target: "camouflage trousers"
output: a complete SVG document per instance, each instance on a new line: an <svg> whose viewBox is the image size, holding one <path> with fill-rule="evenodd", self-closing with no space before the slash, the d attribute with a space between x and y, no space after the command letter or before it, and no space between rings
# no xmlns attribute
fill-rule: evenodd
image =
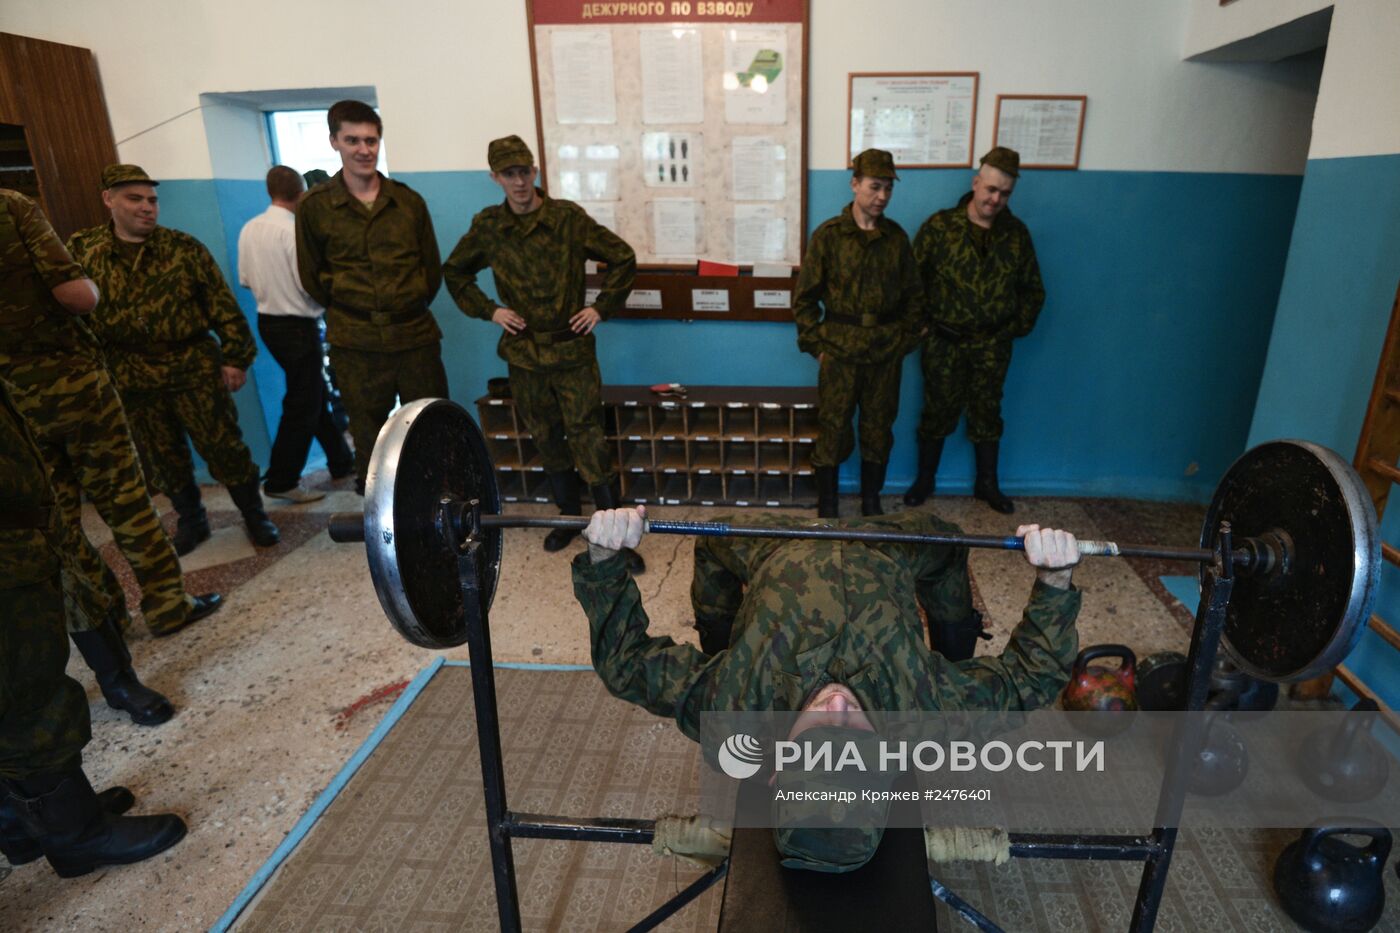
<svg viewBox="0 0 1400 933"><path fill-rule="evenodd" d="M380 430L397 403L401 404L424 398L448 398L449 392L446 373L441 360L440 343L436 341L428 345L400 351L380 352L330 346L329 357L349 422L349 430L354 444L357 481L362 487L366 479L371 455Z"/></svg>
<svg viewBox="0 0 1400 933"><path fill-rule="evenodd" d="M782 593L764 594L747 589L755 571L779 549L795 542L780 539L701 536L696 539L691 597L696 626L707 654L728 646L735 638L732 624L745 599L773 598L791 603L794 617L803 614L800 581L787 581ZM917 549L927 558L927 549L937 547L944 557L937 572L916 583L917 600L931 624L939 622L952 625L981 624L973 605L967 548L879 543L875 544L852 544L846 553L859 555L861 548L877 549L896 558L903 552L912 564ZM927 512L906 511L898 514L842 521L849 527L916 533L962 534L960 528ZM777 527L799 527L825 523L802 518L773 515L720 516L714 521ZM871 600L883 598L883 594L871 593Z"/></svg>
<svg viewBox="0 0 1400 933"><path fill-rule="evenodd" d="M856 442L851 423L858 407L861 460L876 463L887 463L893 443L892 427L898 411L902 357L886 363L860 364L837 359L828 352L821 361L818 380L818 404L817 415L819 434L813 449L812 462L815 467L838 467L853 451Z"/></svg>
<svg viewBox="0 0 1400 933"><path fill-rule="evenodd" d="M999 440L1002 434L1001 402L1004 382L1012 355L1012 344L1010 338L958 343L932 334L924 340L921 358L923 381L923 406L918 432L919 443L930 443L951 434L965 409L967 418L967 435L970 442L977 443Z"/></svg>
<svg viewBox="0 0 1400 933"><path fill-rule="evenodd" d="M64 621L64 598L57 573L48 579L27 585L0 590L0 778L15 780L71 766L91 737L87 697L81 684L64 674L70 649ZM0 533L0 552L12 545L13 533Z"/></svg>
<svg viewBox="0 0 1400 933"><path fill-rule="evenodd" d="M588 485L596 486L611 482L617 475L617 466L605 438L600 371L595 358L584 365L558 370L536 371L514 366L508 368L512 397L541 455L542 464L547 472L554 473L576 469Z"/></svg>
<svg viewBox="0 0 1400 933"><path fill-rule="evenodd" d="M197 385L162 390L122 389L121 394L135 442L151 488L169 495L195 483L194 465L190 450L190 442L204 460L214 480L229 488L258 480L259 472L243 439L233 398L215 373Z"/></svg>
<svg viewBox="0 0 1400 933"><path fill-rule="evenodd" d="M108 527L140 586L142 612L150 631L159 632L182 623L193 602L184 589L180 564L151 501L120 398L104 366L83 357L51 356L0 366L0 377L14 406L28 424L49 472L61 518L69 628L81 631L99 625L115 607L121 627L129 625L124 593L108 565L81 529L81 500L86 496Z"/></svg>

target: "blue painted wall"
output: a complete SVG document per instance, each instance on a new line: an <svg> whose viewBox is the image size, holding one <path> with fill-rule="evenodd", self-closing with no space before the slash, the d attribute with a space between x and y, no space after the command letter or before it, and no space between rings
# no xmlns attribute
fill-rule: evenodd
<svg viewBox="0 0 1400 933"><path fill-rule="evenodd" d="M1249 438L1251 444L1278 437L1300 437L1330 446L1350 461L1354 454L1400 278L1400 155L1312 160L1306 168L1278 311ZM1400 708L1400 656L1369 630L1347 664L1395 708ZM1393 625L1400 625L1400 570L1384 562L1376 612ZM1400 545L1400 496L1394 493L1382 522L1382 539Z"/></svg>
<svg viewBox="0 0 1400 933"><path fill-rule="evenodd" d="M1113 494L1163 499L1205 500L1227 465L1244 447L1273 320L1300 184L1298 177L1228 174L1085 172L1025 172L1012 204L1034 235L1050 297L1035 333L1017 344L1004 405L1003 486L1012 493ZM615 320L600 330L600 358L606 382L810 385L816 380L816 361L797 352L791 324ZM265 203L260 182L184 182L164 190L168 221L222 246L231 273L238 228ZM484 392L486 378L506 372L494 351L498 329L460 315L444 290L432 305L445 335L444 351L453 397L467 405ZM432 210L441 249L446 257L479 209L497 200L500 192L485 172L396 173L425 197ZM889 213L912 235L929 212L956 203L971 175L958 171L905 171ZM907 358L888 491L897 491L912 479L921 388L916 354ZM809 175L809 227L838 212L849 200L848 173L816 170ZM950 444L939 475L940 488L954 493L971 489L972 452L959 432ZM263 411L258 430L275 430L282 379L269 357L254 365ZM857 463L847 464L843 483L854 484Z"/></svg>

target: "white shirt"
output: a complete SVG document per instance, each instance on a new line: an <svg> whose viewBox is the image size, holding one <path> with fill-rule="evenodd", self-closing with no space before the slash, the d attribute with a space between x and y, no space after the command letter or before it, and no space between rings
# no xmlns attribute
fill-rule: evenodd
<svg viewBox="0 0 1400 933"><path fill-rule="evenodd" d="M318 318L324 311L302 288L297 268L294 213L275 204L248 222L240 233L238 244L239 282L254 293L258 314Z"/></svg>

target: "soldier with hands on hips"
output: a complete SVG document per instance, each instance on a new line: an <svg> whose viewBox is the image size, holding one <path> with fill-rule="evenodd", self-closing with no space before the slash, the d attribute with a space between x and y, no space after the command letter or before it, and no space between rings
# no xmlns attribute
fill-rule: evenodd
<svg viewBox="0 0 1400 933"><path fill-rule="evenodd" d="M596 354L594 328L625 303L635 277L636 259L631 247L572 202L547 196L535 184L538 172L528 146L516 135L490 142L487 163L505 195L504 202L479 212L443 267L449 292L466 315L497 323L503 330L497 353L507 362L512 397L538 448L561 515L582 514L578 473L583 475L598 509L617 508L620 493L617 466L604 434L601 377ZM592 304L586 304L585 264L590 260L606 264L601 290ZM579 532L556 528L545 537L545 550L560 551ZM490 267L500 301L492 301L477 284L476 275ZM629 547L625 555L634 574L645 569L642 557Z"/></svg>

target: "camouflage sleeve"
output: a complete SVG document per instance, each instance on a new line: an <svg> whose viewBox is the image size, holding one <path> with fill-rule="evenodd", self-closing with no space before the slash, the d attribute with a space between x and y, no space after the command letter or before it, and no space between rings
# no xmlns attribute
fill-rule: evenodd
<svg viewBox="0 0 1400 933"><path fill-rule="evenodd" d="M936 245L937 239L930 217L920 228L913 241L912 252L916 274L920 280L925 304L924 313L931 320L936 309L932 305L936 292L933 286L937 267Z"/></svg>
<svg viewBox="0 0 1400 933"><path fill-rule="evenodd" d="M1013 334L1017 337L1023 337L1029 334L1033 328L1045 301L1045 292L1034 248L1029 232L1025 231L1027 260L1018 271L1017 295L1018 299L1017 317Z"/></svg>
<svg viewBox="0 0 1400 933"><path fill-rule="evenodd" d="M25 196L11 199L10 208L18 230L35 269L47 287L52 289L67 282L86 278L87 274L66 248L36 203Z"/></svg>
<svg viewBox="0 0 1400 933"><path fill-rule="evenodd" d="M196 275L207 304L209 326L219 340L223 365L246 370L251 364L256 354L256 347L249 324L209 251L201 244L195 242L193 247L197 250Z"/></svg>
<svg viewBox="0 0 1400 933"><path fill-rule="evenodd" d="M1081 592L1074 588L1063 590L1036 581L1021 619L1004 650L997 657L983 656L955 663L948 662L935 654L933 661L935 667L929 691L918 697L918 708L952 710L1029 710L1050 706L1068 681L1069 670L1079 649L1075 622L1080 608Z"/></svg>
<svg viewBox="0 0 1400 933"><path fill-rule="evenodd" d="M604 320L623 308L635 281L637 266L635 251L624 240L592 218L585 215L585 250L590 259L605 263L607 267L602 279L600 293L592 305Z"/></svg>
<svg viewBox="0 0 1400 933"><path fill-rule="evenodd" d="M648 618L642 606L639 590L628 573L622 554L595 564L585 551L575 558L572 569L575 595L590 621L593 666L612 695L638 705L659 716L675 718L679 704L706 667L706 657L690 645L678 645L670 637L648 637Z"/></svg>
<svg viewBox="0 0 1400 933"><path fill-rule="evenodd" d="M331 303L330 272L324 256L324 239L317 228L314 205L303 202L295 212L295 230L298 274L304 290L323 308L329 307Z"/></svg>
<svg viewBox="0 0 1400 933"><path fill-rule="evenodd" d="M825 294L825 267L823 246L825 237L814 236L802 261L796 286L794 291L792 311L798 334L798 348L802 352L817 356L827 349L822 335L821 312L820 304Z"/></svg>
<svg viewBox="0 0 1400 933"><path fill-rule="evenodd" d="M442 271L441 256L432 221L425 202L419 199L417 205L419 216L419 234L420 252L425 273L426 291L424 303L429 304L439 291L442 283Z"/></svg>
<svg viewBox="0 0 1400 933"><path fill-rule="evenodd" d="M468 316L490 321L498 305L477 285L476 276L489 265L488 241L490 236L485 230L486 223L479 214L453 251L442 268L449 293L459 308Z"/></svg>

